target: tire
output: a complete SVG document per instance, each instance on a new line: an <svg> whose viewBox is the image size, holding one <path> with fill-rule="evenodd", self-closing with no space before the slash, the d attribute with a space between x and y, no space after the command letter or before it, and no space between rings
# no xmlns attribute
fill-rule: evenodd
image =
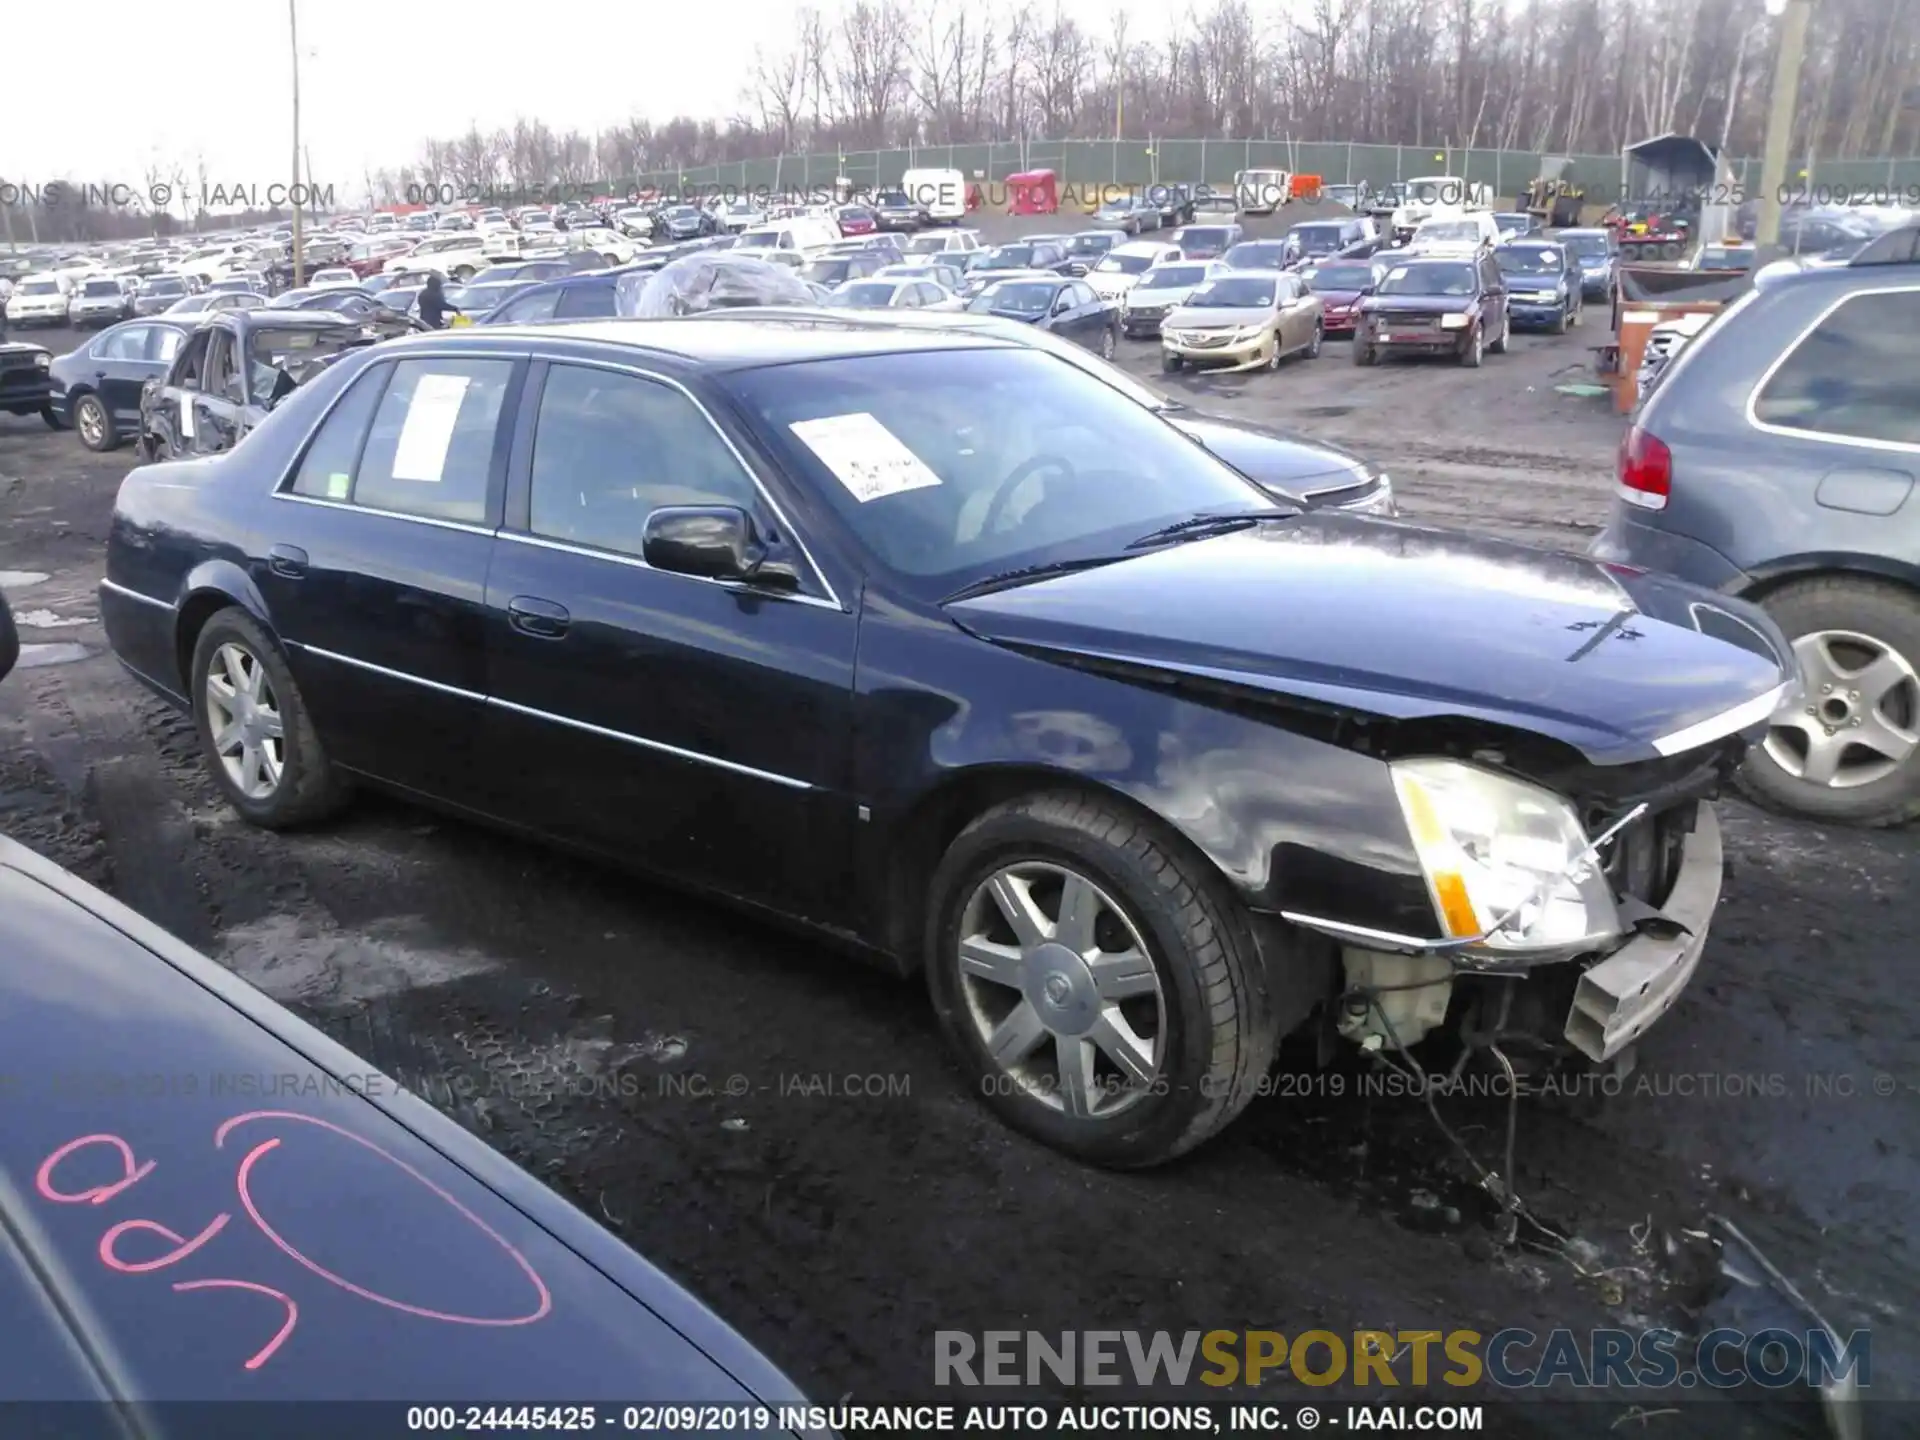
<svg viewBox="0 0 1920 1440"><path fill-rule="evenodd" d="M40 407L39 414L49 429L56 431L64 430L66 426L56 407L49 401Z"/></svg>
<svg viewBox="0 0 1920 1440"><path fill-rule="evenodd" d="M97 453L104 453L118 448L121 440L114 418L96 392L84 392L73 406L74 427L84 447Z"/></svg>
<svg viewBox="0 0 1920 1440"><path fill-rule="evenodd" d="M1034 795L996 807L969 825L952 844L933 875L925 951L928 986L939 1022L973 1085L1007 1124L1077 1158L1122 1169L1162 1164L1204 1142L1241 1113L1271 1065L1280 1036L1250 933L1220 878L1151 823L1098 798L1058 792ZM1127 1015L1132 1035L1155 1043L1158 1054L1141 1060L1152 1081L1124 1095L1108 1085L1077 1092L1091 1098L1090 1113L1071 1114L1053 1042L1043 1036L1032 1052L1035 1089L1025 1088L986 1048L996 1000L1011 1012L1033 1004L1019 991L961 972L960 939L981 917L1010 937L998 907L982 893L987 880L1012 868L1077 876L1114 908L1101 907L1100 948L1144 949L1147 965L1131 972ZM1092 975L1068 960L1045 984L1047 1013L1071 1015L1074 992L1053 998L1061 974ZM1088 990L1078 993L1110 1016L1114 1002ZM1154 1018L1156 1035L1141 1036L1142 1013ZM1049 1072L1057 1083L1037 1091ZM1046 910L1038 885L1031 897Z"/></svg>
<svg viewBox="0 0 1920 1440"><path fill-rule="evenodd" d="M1485 348L1488 353L1499 355L1508 353L1512 336L1510 312L1502 315L1499 335L1486 343Z"/></svg>
<svg viewBox="0 0 1920 1440"><path fill-rule="evenodd" d="M1312 339L1304 352L1307 359L1312 360L1318 359L1321 355L1325 336L1323 326L1317 323Z"/></svg>
<svg viewBox="0 0 1920 1440"><path fill-rule="evenodd" d="M337 811L346 798L347 786L330 765L295 682L275 642L244 610L231 606L210 617L198 636L188 679L196 728L213 781L234 809L248 822L267 829L286 829L314 823ZM237 651L259 668L280 721L280 774L270 791L250 793L239 785L216 749L209 689L210 673L225 651Z"/></svg>
<svg viewBox="0 0 1920 1440"><path fill-rule="evenodd" d="M1279 371L1283 363L1284 355L1278 333L1273 336L1271 353L1261 368L1270 373Z"/></svg>
<svg viewBox="0 0 1920 1440"><path fill-rule="evenodd" d="M1378 359L1377 348L1370 342L1365 340L1360 331L1356 329L1351 348L1352 363L1357 366L1374 366Z"/></svg>
<svg viewBox="0 0 1920 1440"><path fill-rule="evenodd" d="M1556 335L1564 335L1569 327L1568 317L1570 312L1566 307L1562 307L1556 314L1555 320L1549 328L1549 333Z"/></svg>
<svg viewBox="0 0 1920 1440"><path fill-rule="evenodd" d="M1482 364L1484 348L1484 338L1480 327L1476 325L1463 337L1458 355L1459 363L1466 368L1479 368Z"/></svg>
<svg viewBox="0 0 1920 1440"><path fill-rule="evenodd" d="M1115 327L1109 326L1103 331L1100 349L1101 358L1108 361L1113 360L1118 348L1118 335Z"/></svg>
<svg viewBox="0 0 1920 1440"><path fill-rule="evenodd" d="M1920 817L1920 747L1907 751L1903 760L1878 779L1863 775L1860 762L1866 755L1857 745L1844 752L1839 779L1855 773L1861 782L1839 786L1806 780L1782 764L1783 759L1800 764L1804 759L1805 731L1777 726L1765 742L1751 750L1739 776L1742 789L1767 808L1829 822L1872 827L1896 826ZM1827 631L1867 637L1902 659L1910 671L1920 672L1920 595L1894 584L1838 574L1792 583L1765 597L1761 603L1798 649L1809 648L1807 638ZM1920 684L1906 684L1885 703L1910 728L1920 717ZM1827 698L1819 679L1803 670L1808 689L1803 706L1820 707ZM1853 658L1866 658L1867 647L1845 641L1838 648ZM1836 696L1860 718L1869 719L1851 700Z"/></svg>
<svg viewBox="0 0 1920 1440"><path fill-rule="evenodd" d="M1183 361L1181 357L1169 351L1162 350L1162 368L1164 373L1177 373L1183 369Z"/></svg>

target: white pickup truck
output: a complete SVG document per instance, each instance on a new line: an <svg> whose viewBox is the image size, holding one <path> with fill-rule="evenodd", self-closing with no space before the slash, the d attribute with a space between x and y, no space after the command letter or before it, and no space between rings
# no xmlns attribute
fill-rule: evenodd
<svg viewBox="0 0 1920 1440"><path fill-rule="evenodd" d="M1484 182L1470 182L1458 176L1430 176L1411 179L1403 183L1401 203L1392 213L1390 224L1392 237L1403 241L1426 220L1441 212L1491 211L1493 204L1492 187Z"/></svg>

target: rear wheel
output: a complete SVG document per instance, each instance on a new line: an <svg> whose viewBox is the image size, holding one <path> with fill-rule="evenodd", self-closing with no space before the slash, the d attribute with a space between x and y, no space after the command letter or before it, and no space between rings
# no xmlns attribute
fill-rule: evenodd
<svg viewBox="0 0 1920 1440"><path fill-rule="evenodd" d="M238 607L218 611L202 629L195 645L190 682L196 726L212 777L233 807L249 822L272 830L315 822L336 810L345 796L345 785L332 767L313 728L301 694L276 645L259 624Z"/></svg>
<svg viewBox="0 0 1920 1440"><path fill-rule="evenodd" d="M1250 934L1218 876L1152 823L1088 795L1052 792L1012 801L981 816L954 841L933 877L925 956L929 989L941 1025L977 1090L1007 1123L1057 1148L1095 1163L1131 1168L1164 1162L1203 1142L1239 1114L1271 1064L1278 1038Z"/></svg>
<svg viewBox="0 0 1920 1440"><path fill-rule="evenodd" d="M1894 585L1848 576L1831 576L1788 585L1762 602L1793 643L1804 692L1798 704L1777 713L1767 739L1750 753L1741 777L1744 789L1773 808L1840 823L1890 827L1920 817L1920 596Z"/></svg>
<svg viewBox="0 0 1920 1440"><path fill-rule="evenodd" d="M117 448L120 440L113 417L97 393L90 392L81 396L73 406L74 426L82 444L91 451L104 452Z"/></svg>

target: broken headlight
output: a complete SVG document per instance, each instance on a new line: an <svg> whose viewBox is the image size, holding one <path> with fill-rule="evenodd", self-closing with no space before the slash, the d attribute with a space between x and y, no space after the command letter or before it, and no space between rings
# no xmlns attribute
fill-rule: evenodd
<svg viewBox="0 0 1920 1440"><path fill-rule="evenodd" d="M1550 791L1477 766L1450 759L1428 758L1394 762L1391 766L1396 791L1444 933L1465 951L1491 958L1549 958L1577 954L1617 937L1622 932L1613 896L1587 834L1569 803Z"/></svg>

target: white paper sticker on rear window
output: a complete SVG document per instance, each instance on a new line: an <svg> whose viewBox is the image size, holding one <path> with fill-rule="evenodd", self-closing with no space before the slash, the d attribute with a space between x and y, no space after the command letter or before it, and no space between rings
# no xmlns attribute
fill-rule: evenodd
<svg viewBox="0 0 1920 1440"><path fill-rule="evenodd" d="M808 447L861 504L898 493L941 485L941 480L917 455L870 413L854 413L791 423L790 430Z"/></svg>
<svg viewBox="0 0 1920 1440"><path fill-rule="evenodd" d="M1408 272L1408 267L1401 266L1390 269L1385 278L1388 280L1398 280L1404 278Z"/></svg>
<svg viewBox="0 0 1920 1440"><path fill-rule="evenodd" d="M451 440L470 381L468 376L428 374L421 376L414 389L392 465L393 480L439 483Z"/></svg>

